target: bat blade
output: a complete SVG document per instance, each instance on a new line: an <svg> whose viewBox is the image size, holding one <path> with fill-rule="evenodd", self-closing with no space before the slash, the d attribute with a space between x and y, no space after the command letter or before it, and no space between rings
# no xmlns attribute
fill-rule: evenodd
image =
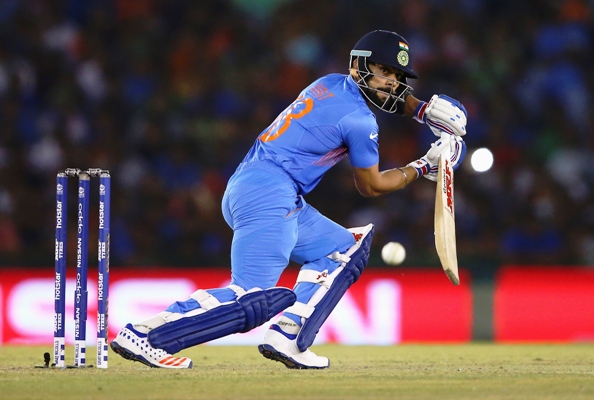
<svg viewBox="0 0 594 400"><path fill-rule="evenodd" d="M460 283L458 272L458 268L456 244L454 194L454 175L451 163L448 157L440 157L436 189L435 212L434 222L435 228L435 243L437 252L443 269L451 282L456 286Z"/></svg>

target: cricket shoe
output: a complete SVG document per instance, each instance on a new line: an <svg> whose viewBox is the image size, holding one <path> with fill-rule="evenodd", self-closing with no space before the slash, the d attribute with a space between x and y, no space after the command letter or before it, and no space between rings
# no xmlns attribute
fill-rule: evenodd
<svg viewBox="0 0 594 400"><path fill-rule="evenodd" d="M329 359L322 356L318 356L310 350L301 352L297 347L295 338L292 339L286 336L277 325L273 324L265 335L263 343L258 346L259 352L266 358L283 363L288 369L324 369L329 367L330 363Z"/></svg>
<svg viewBox="0 0 594 400"><path fill-rule="evenodd" d="M166 368L183 369L192 368L193 363L191 359L184 357L174 357L162 349L155 348L149 343L147 335L139 332L133 328L132 324L127 324L110 344L112 350L124 358L130 360L140 362L150 367L157 368Z"/></svg>

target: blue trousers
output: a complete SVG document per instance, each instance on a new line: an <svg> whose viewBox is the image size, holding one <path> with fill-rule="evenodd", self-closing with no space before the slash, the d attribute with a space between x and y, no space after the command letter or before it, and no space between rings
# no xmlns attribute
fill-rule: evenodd
<svg viewBox="0 0 594 400"><path fill-rule="evenodd" d="M291 260L302 265L302 269L332 272L341 264L326 257L336 251L343 253L355 243L353 236L348 230L324 216L297 194L297 187L289 176L281 169L266 160L242 165L230 179L222 203L222 209L225 220L234 232L231 253L232 283L246 290L256 287L264 289L275 286L284 270ZM314 284L301 284L296 289L297 301L306 303L318 287ZM222 288L206 290L222 302L234 300L236 294L230 289ZM167 311L178 312L186 312L199 306L195 300L191 299L184 302L178 302L169 307Z"/></svg>

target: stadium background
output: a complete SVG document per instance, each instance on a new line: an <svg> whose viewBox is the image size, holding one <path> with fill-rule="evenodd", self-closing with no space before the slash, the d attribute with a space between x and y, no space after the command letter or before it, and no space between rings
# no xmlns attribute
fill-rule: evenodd
<svg viewBox="0 0 594 400"><path fill-rule="evenodd" d="M259 132L312 80L328 72L347 72L349 49L364 32L379 28L397 31L410 41L415 67L421 78L413 83L416 96L427 100L433 93L444 93L461 100L469 111L468 148L490 147L496 157L492 170L475 174L467 163L455 174L459 260L473 286L474 334L476 338L492 338L497 274L511 265L557 266L557 274L594 271L593 127L594 2L583 0L449 0L389 1L233 0L7 0L0 2L0 266L4 275L15 269L25 274L45 268L51 278L53 253L55 172L63 167L103 167L113 172L111 269L135 268L150 269L228 267L231 232L221 217L220 202L226 181ZM346 227L375 222L377 230L369 266L388 272L378 256L382 245L389 240L401 241L409 251L405 263L389 272L439 267L433 244L433 187L430 181L418 182L403 191L369 200L356 193L347 161L332 170L306 199L322 212ZM400 166L424 154L434 135L410 119L379 113L382 168ZM91 243L96 241L97 226L91 225ZM580 337L594 338L594 327Z"/></svg>

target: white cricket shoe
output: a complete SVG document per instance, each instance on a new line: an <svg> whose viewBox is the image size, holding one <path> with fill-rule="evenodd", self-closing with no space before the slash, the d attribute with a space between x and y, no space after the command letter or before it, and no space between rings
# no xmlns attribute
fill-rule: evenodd
<svg viewBox="0 0 594 400"><path fill-rule="evenodd" d="M110 344L112 350L124 358L130 360L140 362L150 367L157 368L166 368L183 369L192 368L193 363L191 359L184 357L175 357L171 355L164 350L152 347L148 340L147 335L139 332L133 328L132 324L127 324L119 333L115 339Z"/></svg>
<svg viewBox="0 0 594 400"><path fill-rule="evenodd" d="M329 359L322 356L318 356L310 350L302 352L297 348L296 339L290 339L278 330L272 325L265 335L263 343L258 346L259 352L266 358L283 363L288 369L324 369L329 367L330 363Z"/></svg>

